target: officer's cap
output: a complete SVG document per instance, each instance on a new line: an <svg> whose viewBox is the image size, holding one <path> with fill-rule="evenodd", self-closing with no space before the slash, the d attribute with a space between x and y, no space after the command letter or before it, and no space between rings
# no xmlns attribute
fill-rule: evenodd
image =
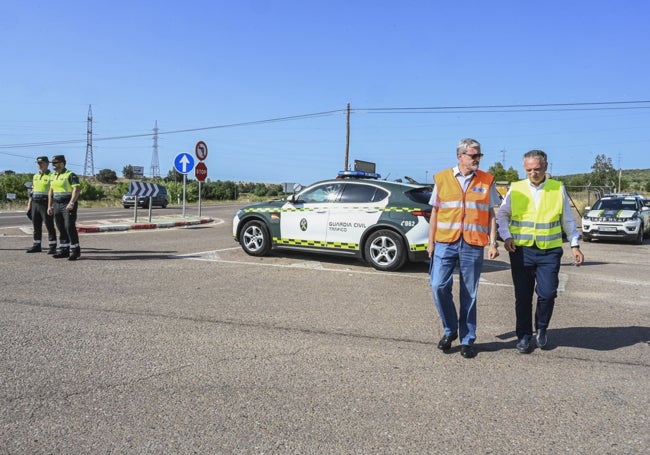
<svg viewBox="0 0 650 455"><path fill-rule="evenodd" d="M38 156L36 160L37 163L46 162L44 163L49 163L49 160L47 156Z"/></svg>
<svg viewBox="0 0 650 455"><path fill-rule="evenodd" d="M64 155L54 155L51 160L52 164L54 164L58 162L65 162L66 160Z"/></svg>

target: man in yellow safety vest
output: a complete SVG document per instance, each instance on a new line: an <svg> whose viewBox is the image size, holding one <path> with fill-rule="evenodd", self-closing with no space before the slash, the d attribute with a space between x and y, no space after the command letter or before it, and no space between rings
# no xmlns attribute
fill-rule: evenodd
<svg viewBox="0 0 650 455"><path fill-rule="evenodd" d="M54 216L54 220L59 231L60 243L60 250L52 256L55 258L67 258L72 261L80 258L80 250L79 239L76 227L78 200L80 193L80 185L78 175L65 168L66 160L64 155L54 155L51 161L55 172L51 177L51 181L48 202L48 213Z"/></svg>

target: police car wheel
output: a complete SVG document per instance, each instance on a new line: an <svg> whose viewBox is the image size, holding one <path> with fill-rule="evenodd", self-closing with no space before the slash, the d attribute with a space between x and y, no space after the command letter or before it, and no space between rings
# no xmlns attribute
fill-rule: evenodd
<svg viewBox="0 0 650 455"><path fill-rule="evenodd" d="M388 230L379 230L370 235L365 244L365 259L376 269L386 271L392 271L401 268L405 263L407 259L406 251L401 237L395 232Z"/></svg>
<svg viewBox="0 0 650 455"><path fill-rule="evenodd" d="M240 237L240 243L244 251L248 254L254 256L263 256L268 254L271 248L271 244L269 232L265 224L257 220L253 220L246 223L242 229Z"/></svg>
<svg viewBox="0 0 650 455"><path fill-rule="evenodd" d="M639 245L643 244L644 236L644 227L642 223L639 227L639 230L637 235L635 239L634 240L634 244Z"/></svg>

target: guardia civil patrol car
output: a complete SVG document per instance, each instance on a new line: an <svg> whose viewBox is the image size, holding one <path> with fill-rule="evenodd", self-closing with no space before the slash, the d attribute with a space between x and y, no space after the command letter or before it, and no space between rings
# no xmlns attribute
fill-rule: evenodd
<svg viewBox="0 0 650 455"><path fill-rule="evenodd" d="M587 207L582 220L582 239L588 241L595 239L618 240L630 241L639 245L643 243L643 238L650 236L650 208L645 205L645 201L639 194L606 194L591 207Z"/></svg>
<svg viewBox="0 0 650 455"><path fill-rule="evenodd" d="M378 174L355 171L341 171L337 178L318 182L304 189L300 188L286 200L253 204L239 209L233 220L233 236L247 254L254 256L268 255L272 249L283 249L352 256L366 261L378 270L391 271L397 270L408 261L414 262L427 260L429 222L432 207L428 204L431 194L431 188L425 185L383 181Z"/></svg>

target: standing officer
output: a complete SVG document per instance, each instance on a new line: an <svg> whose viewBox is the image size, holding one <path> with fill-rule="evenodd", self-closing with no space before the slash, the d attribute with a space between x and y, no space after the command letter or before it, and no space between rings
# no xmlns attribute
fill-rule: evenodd
<svg viewBox="0 0 650 455"><path fill-rule="evenodd" d="M51 176L48 202L49 204L48 213L54 215L54 220L59 231L60 243L60 250L52 257L57 258L68 258L68 260L75 260L79 258L80 254L80 248L78 234L76 228L76 220L77 216L78 200L80 193L80 185L78 176L65 168L66 160L64 155L54 155L51 160L55 173Z"/></svg>
<svg viewBox="0 0 650 455"><path fill-rule="evenodd" d="M33 224L33 246L25 252L30 253L42 252L41 241L42 243L42 226L44 221L48 234L48 254L55 254L57 241L56 238L56 232L52 215L48 214L48 198L50 187L50 181L51 173L48 168L49 164L49 159L45 156L39 156L36 161L40 172L33 174L32 190L27 209Z"/></svg>
<svg viewBox="0 0 650 455"><path fill-rule="evenodd" d="M493 176L478 169L482 156L480 143L473 139L467 138L460 141L456 150L458 165L440 172L434 176L434 186L430 202L433 208L430 220L429 242L427 249L432 264L430 278L434 301L442 322L444 334L437 346L441 351L448 351L460 334L461 354L464 358L473 358L476 354L474 343L476 336L478 287L484 256L484 247L489 244L488 256L491 260L498 256L494 211L500 201ZM460 292L459 310L457 313L452 294L453 274L455 266L459 266Z"/></svg>
<svg viewBox="0 0 650 455"><path fill-rule="evenodd" d="M515 292L516 333L518 340L516 347L521 354L530 353L532 349L533 321L532 310L533 294L537 292L537 304L535 313L536 345L543 349L548 343L547 331L553 311L559 283L559 271L563 254L562 243L562 229L566 233L570 243L574 264L579 265L584 262L584 257L579 247L579 235L565 188L562 182L546 177L548 162L546 153L540 150L532 150L524 154L523 166L528 178L512 184L502 203L497 215L499 233L510 256L511 271Z"/></svg>

